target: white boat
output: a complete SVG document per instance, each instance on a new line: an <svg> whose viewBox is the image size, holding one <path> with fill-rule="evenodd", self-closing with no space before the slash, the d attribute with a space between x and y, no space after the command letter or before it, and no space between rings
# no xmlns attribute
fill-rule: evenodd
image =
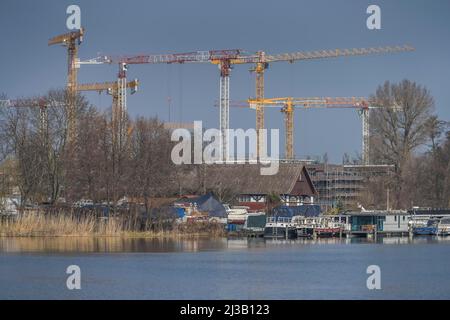
<svg viewBox="0 0 450 320"><path fill-rule="evenodd" d="M412 229L420 227L426 227L428 222L429 218L425 217L413 217L408 223L409 228Z"/></svg>
<svg viewBox="0 0 450 320"><path fill-rule="evenodd" d="M266 224L264 230L264 237L274 239L288 239L297 238L296 224L292 222L292 218L286 217L279 217L273 216L267 218Z"/></svg>
<svg viewBox="0 0 450 320"><path fill-rule="evenodd" d="M445 236L450 235L450 218L443 218L439 221L438 226L438 235L440 235Z"/></svg>
<svg viewBox="0 0 450 320"><path fill-rule="evenodd" d="M343 224L335 222L329 217L320 216L322 217L295 217L294 223L296 224L297 234L298 237L313 237L314 235L318 237L333 237L339 235L344 228Z"/></svg>
<svg viewBox="0 0 450 320"><path fill-rule="evenodd" d="M224 204L225 210L226 210L228 223L239 224L244 224L246 220L248 215L248 211L249 207L243 206L234 206L230 207L228 204Z"/></svg>
<svg viewBox="0 0 450 320"><path fill-rule="evenodd" d="M314 230L317 226L317 222L318 222L316 217L310 217L296 216L298 217L294 217L294 219L293 223L294 223L296 227L297 237L302 238L312 238L314 234Z"/></svg>

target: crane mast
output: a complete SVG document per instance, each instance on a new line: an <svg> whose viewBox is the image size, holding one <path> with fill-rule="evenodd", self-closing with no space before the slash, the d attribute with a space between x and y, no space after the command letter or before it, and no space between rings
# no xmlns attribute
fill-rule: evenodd
<svg viewBox="0 0 450 320"><path fill-rule="evenodd" d="M60 44L67 47L68 57L67 83L68 103L67 109L68 117L68 131L69 143L72 143L76 137L76 104L77 82L78 56L78 46L83 42L84 30L82 27L81 29L54 37L48 41L48 46L53 45Z"/></svg>
<svg viewBox="0 0 450 320"><path fill-rule="evenodd" d="M254 69L250 69L251 72L255 72L256 76L255 78L256 100L258 101L264 98L264 73L268 66L268 64L265 60L265 53L259 50L258 55L259 62L256 62ZM257 103L255 108L256 114L256 121L257 143L257 156L259 157L265 145L263 132L262 130L265 126L264 122L265 118L264 113L264 105Z"/></svg>
<svg viewBox="0 0 450 320"><path fill-rule="evenodd" d="M365 107L361 109L362 126L362 164L367 166L370 165L370 126L369 128L370 122L370 111L368 107Z"/></svg>
<svg viewBox="0 0 450 320"><path fill-rule="evenodd" d="M294 157L294 153L293 148L294 140L293 133L294 129L293 116L293 106L292 102L288 101L285 106L281 109L281 112L284 113L285 117L284 121L285 123L285 155L286 159L293 159Z"/></svg>
<svg viewBox="0 0 450 320"><path fill-rule="evenodd" d="M229 117L230 97L229 93L230 73L231 69L229 61L224 61L219 65L221 70L220 77L220 85L219 96L220 106L219 104L220 112L220 127L221 137L222 159L228 159L229 153L228 147L229 145L229 137L228 133L229 125Z"/></svg>

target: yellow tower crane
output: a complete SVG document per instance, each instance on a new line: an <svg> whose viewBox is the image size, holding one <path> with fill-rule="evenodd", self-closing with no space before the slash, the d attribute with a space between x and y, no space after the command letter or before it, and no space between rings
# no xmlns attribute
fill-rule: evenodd
<svg viewBox="0 0 450 320"><path fill-rule="evenodd" d="M258 107L263 106L264 108L269 107L281 108L280 111L284 113L285 133L285 159L294 159L294 108L301 108L307 109L312 108L332 108L336 109L343 108L351 108L363 110L368 108L368 106L366 98L356 97L319 97L303 98L283 97L281 98L249 99L247 102L250 108L257 110Z"/></svg>
<svg viewBox="0 0 450 320"><path fill-rule="evenodd" d="M416 50L412 47L407 45L402 46L393 46L379 47L363 48L341 49L324 50L304 52L285 53L281 54L269 55L262 51L258 52L254 61L248 58L242 61L237 60L231 61L234 63L247 63L251 62L255 63L255 67L249 70L256 73L256 93L254 106L256 111L256 131L260 133L260 129L264 129L264 109L261 104L257 102L264 99L264 74L270 63L283 61L292 63L301 60L311 60L340 57L353 56L362 56L376 54L395 53ZM258 134L257 150L258 154L260 149L264 142L262 134Z"/></svg>
<svg viewBox="0 0 450 320"><path fill-rule="evenodd" d="M76 108L75 105L77 89L76 90L77 82L78 56L78 46L83 42L84 30L82 27L81 29L54 37L48 41L48 46L53 45L60 44L63 46L67 47L68 55L68 73L67 82L68 102L67 106L68 120L68 133L69 143L74 141L76 134L76 117L75 112Z"/></svg>

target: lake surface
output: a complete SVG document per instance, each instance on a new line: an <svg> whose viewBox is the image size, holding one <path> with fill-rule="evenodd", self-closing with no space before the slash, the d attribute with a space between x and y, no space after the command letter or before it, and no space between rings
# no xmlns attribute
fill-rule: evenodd
<svg viewBox="0 0 450 320"><path fill-rule="evenodd" d="M67 238L0 238L0 299L450 299L450 238L425 237L419 238L386 238L376 241L358 238L284 241L266 241L262 239L227 239L167 240L104 238ZM68 290L66 286L66 268L70 265L78 265L81 270L81 290ZM370 275L366 273L368 265L378 265L381 270L381 290L368 290L365 283Z"/></svg>

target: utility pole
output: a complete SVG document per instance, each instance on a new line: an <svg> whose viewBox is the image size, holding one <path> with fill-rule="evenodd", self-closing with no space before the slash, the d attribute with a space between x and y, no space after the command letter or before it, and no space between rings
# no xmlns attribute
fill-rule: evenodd
<svg viewBox="0 0 450 320"><path fill-rule="evenodd" d="M388 212L390 209L390 190L388 186L387 191L387 199L386 208Z"/></svg>

